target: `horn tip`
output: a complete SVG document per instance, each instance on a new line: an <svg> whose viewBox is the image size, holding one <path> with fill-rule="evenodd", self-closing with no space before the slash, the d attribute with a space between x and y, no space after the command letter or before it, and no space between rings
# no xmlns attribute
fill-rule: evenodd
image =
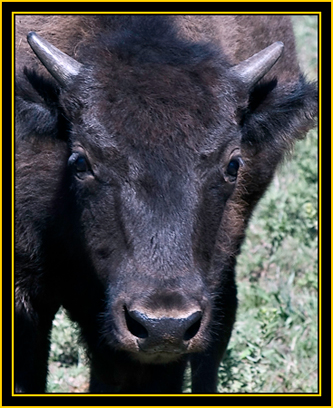
<svg viewBox="0 0 333 408"><path fill-rule="evenodd" d="M34 50L35 46L40 43L42 39L41 38L36 32L32 31L30 31L27 35L27 41L32 49Z"/></svg>
<svg viewBox="0 0 333 408"><path fill-rule="evenodd" d="M281 41L276 41L276 42L272 44L275 48L275 49L281 53L282 53L282 52L284 48L284 43Z"/></svg>
<svg viewBox="0 0 333 408"><path fill-rule="evenodd" d="M38 36L36 33L37 32L31 31L27 34L27 40L30 44L31 40L33 40Z"/></svg>

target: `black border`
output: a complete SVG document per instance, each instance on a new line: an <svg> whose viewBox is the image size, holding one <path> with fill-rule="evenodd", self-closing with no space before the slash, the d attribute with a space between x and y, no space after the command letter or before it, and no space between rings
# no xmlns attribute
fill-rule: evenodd
<svg viewBox="0 0 333 408"><path fill-rule="evenodd" d="M326 269L330 262L330 241L326 238L331 235L325 230L330 224L330 196L331 176L326 164L331 162L330 136L331 94L331 2L224 2L187 3L175 2L93 2L78 3L66 2L7 2L2 4L3 98L2 168L3 172L3 244L2 253L3 271L2 275L3 285L2 353L3 359L2 374L2 406L58 406L62 405L73 406L115 406L169 406L173 405L186 406L218 406L223 405L246 406L331 406L331 308L329 303L331 286L330 273ZM11 60L11 27L12 21L11 12L84 12L90 11L103 12L182 12L186 13L197 12L286 12L305 14L309 12L322 12L322 18L322 88L322 123L326 122L322 130L322 185L326 187L322 189L322 227L320 233L325 240L322 244L322 294L320 298L322 315L322 353L321 377L322 381L322 396L296 396L285 394L279 398L277 394L270 396L221 396L172 396L168 397L152 396L133 397L129 396L121 397L92 397L83 395L69 396L55 396L55 399L50 396L11 396L11 324L11 268L7 267L11 264L11 201L12 177L9 168L11 168L11 115Z"/></svg>

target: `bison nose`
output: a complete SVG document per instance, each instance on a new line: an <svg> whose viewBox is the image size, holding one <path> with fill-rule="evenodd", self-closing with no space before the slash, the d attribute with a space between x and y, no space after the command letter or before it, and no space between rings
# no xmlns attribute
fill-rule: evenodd
<svg viewBox="0 0 333 408"><path fill-rule="evenodd" d="M140 339L146 339L144 340L140 340L140 344L145 351L150 351L154 350L167 351L169 347L171 348L180 350L186 348L186 343L196 335L200 327L202 316L202 311L196 311L184 317L163 317L151 315L148 315L138 310L127 310L125 307L125 315L128 331L134 336Z"/></svg>

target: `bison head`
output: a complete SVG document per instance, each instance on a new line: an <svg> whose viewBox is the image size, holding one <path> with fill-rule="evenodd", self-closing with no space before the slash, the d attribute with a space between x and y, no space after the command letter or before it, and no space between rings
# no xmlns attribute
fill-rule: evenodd
<svg viewBox="0 0 333 408"><path fill-rule="evenodd" d="M89 48L88 62L80 63L64 54L34 33L30 33L28 39L34 51L57 82L48 81L51 93L42 88L32 73L25 73L41 98L30 108L54 118L48 121L51 133L68 144L65 174L67 190L65 199L72 215L70 241L80 241L77 264L92 271L103 285L105 304L99 316L105 342L129 353L142 362L165 363L176 359L183 354L203 351L217 337L229 338L236 310L236 291L234 281L234 265L246 225L254 206L271 180L275 168L290 144L310 126L316 109L316 91L302 79L280 84L276 79L258 83L281 56L283 45L277 42L235 66L229 64L220 51L211 45L185 45L181 42L152 44L128 37L102 41L100 49ZM60 127L64 117L66 124Z"/></svg>

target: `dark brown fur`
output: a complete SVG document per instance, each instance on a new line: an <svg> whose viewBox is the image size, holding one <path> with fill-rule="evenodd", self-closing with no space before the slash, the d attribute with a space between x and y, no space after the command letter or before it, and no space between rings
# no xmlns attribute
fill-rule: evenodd
<svg viewBox="0 0 333 408"><path fill-rule="evenodd" d="M91 359L91 391L121 393L180 393L185 365L190 359L192 368L192 392L197 393L216 392L217 370L231 334L237 306L234 267L251 213L270 182L276 168L297 138L302 137L313 124L317 108L317 94L315 86L306 82L299 71L290 20L284 16L46 16L16 16L16 176L15 379L17 392L44 392L47 372L48 335L55 312L62 304L79 324ZM85 66L69 87L61 88L38 61L26 43L25 36L29 30L34 30ZM284 41L284 54L270 72L249 92L229 68L275 41ZM232 173L235 162L239 165L238 174Z"/></svg>

